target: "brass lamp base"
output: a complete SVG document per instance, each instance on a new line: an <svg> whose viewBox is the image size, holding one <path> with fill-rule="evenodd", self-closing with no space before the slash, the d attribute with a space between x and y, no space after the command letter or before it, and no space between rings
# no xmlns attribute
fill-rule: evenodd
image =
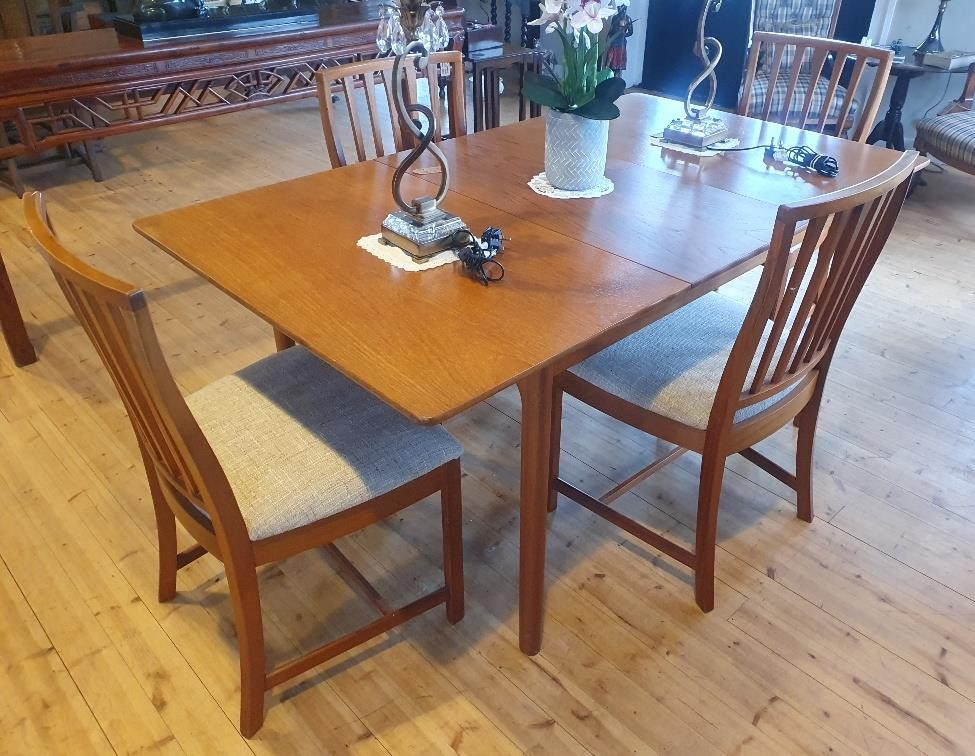
<svg viewBox="0 0 975 756"><path fill-rule="evenodd" d="M665 128L663 136L665 140L682 145L700 149L721 141L725 139L729 133L727 128L720 119L713 117L704 117L699 119L689 118L683 118L675 119Z"/></svg>
<svg viewBox="0 0 975 756"><path fill-rule="evenodd" d="M436 207L422 206L422 199L416 201L417 212L411 213L400 211L389 214L383 222L381 232L384 239L404 251L416 260L428 259L434 255L453 246L452 240L453 234L460 230L466 230L467 226L460 218Z"/></svg>

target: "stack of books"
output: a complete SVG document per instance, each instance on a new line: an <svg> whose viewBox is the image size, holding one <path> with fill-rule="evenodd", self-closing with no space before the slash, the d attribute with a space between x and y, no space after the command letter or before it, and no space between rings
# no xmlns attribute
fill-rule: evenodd
<svg viewBox="0 0 975 756"><path fill-rule="evenodd" d="M955 50L933 53L925 53L920 61L925 65L936 67L947 71L951 71L968 68L971 64L975 63L975 52L966 52Z"/></svg>

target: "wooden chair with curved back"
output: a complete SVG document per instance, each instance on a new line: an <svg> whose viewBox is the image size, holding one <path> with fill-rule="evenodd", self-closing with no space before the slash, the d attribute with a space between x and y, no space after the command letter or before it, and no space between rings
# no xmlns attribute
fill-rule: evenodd
<svg viewBox="0 0 975 756"><path fill-rule="evenodd" d="M159 538L159 601L175 597L177 571L208 552L224 563L235 620L241 671L240 732L250 738L264 722L264 692L444 602L450 623L458 622L464 614L461 528L460 447L444 429L416 426L298 346L271 355L184 398L169 371L155 333L144 292L87 266L64 248L51 230L41 195L33 192L23 199L27 224L67 299L113 378L133 426L148 478ZM326 547L341 574L374 604L382 616L367 625L268 671L256 567L320 546ZM441 496L445 586L399 608L390 608L332 542L438 492ZM196 546L177 552L177 519L196 541Z"/></svg>
<svg viewBox="0 0 975 756"><path fill-rule="evenodd" d="M796 491L799 518L813 521L811 480L814 435L827 372L845 322L893 227L920 158L911 151L884 173L853 188L779 208L763 273L748 308L717 291L709 294L571 368L558 378L554 405L550 509L554 509L559 492L694 570L696 601L705 612L714 606L714 567L718 507L726 458L737 452ZM559 441L563 392L630 426L677 445L673 451L637 473L598 500L559 478ZM695 546L693 552L607 506L610 502L688 450L702 454ZM752 446L794 420L798 430L796 471L793 475L755 450ZM794 243L800 230L806 229L799 246Z"/></svg>
<svg viewBox="0 0 975 756"><path fill-rule="evenodd" d="M824 38L760 31L754 32L737 113L771 122L791 125L823 133L830 127L836 135L864 142L870 133L883 98L893 59L892 51ZM869 64L875 65L875 76L863 102L857 102L855 95ZM848 59L853 61L848 80L841 84Z"/></svg>
<svg viewBox="0 0 975 756"><path fill-rule="evenodd" d="M393 102L393 58L380 58L323 68L315 74L326 147L333 168L397 152L413 147L413 137L400 123ZM467 134L464 62L460 51L446 51L431 54L423 71L418 75L415 65L403 65L403 81L406 102L418 102L418 81L425 81L429 99L421 103L430 106L435 118L434 141ZM342 135L350 129L355 152L354 160L348 157L342 143ZM446 72L447 98L442 102L439 96L440 84ZM365 115L360 107L365 100ZM343 104L338 108L335 98Z"/></svg>

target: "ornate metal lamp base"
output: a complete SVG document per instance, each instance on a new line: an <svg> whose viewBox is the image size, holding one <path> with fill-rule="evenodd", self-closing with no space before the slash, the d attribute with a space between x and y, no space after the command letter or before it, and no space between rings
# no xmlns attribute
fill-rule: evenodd
<svg viewBox="0 0 975 756"><path fill-rule="evenodd" d="M673 120L666 128L663 135L665 140L679 144L696 148L703 148L727 138L728 129L720 119L713 117L705 117L698 119L686 117Z"/></svg>
<svg viewBox="0 0 975 756"><path fill-rule="evenodd" d="M398 247L417 260L426 259L452 246L452 236L456 231L468 229L466 224L458 217L437 208L431 213L426 213L425 217L401 211L389 214L383 222L381 233L386 241Z"/></svg>

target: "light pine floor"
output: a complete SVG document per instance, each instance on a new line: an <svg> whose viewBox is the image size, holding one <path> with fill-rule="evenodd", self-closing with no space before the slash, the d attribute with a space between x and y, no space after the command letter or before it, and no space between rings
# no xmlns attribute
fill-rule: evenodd
<svg viewBox="0 0 975 756"><path fill-rule="evenodd" d="M716 610L705 617L695 607L687 574L567 501L550 521L547 618L543 654L529 659L517 650L518 396L508 390L447 424L464 445L467 617L454 628L436 611L270 694L266 727L250 742L236 732L238 671L231 615L221 566L209 556L180 573L177 601L157 604L153 517L133 435L110 381L39 257L27 247L17 199L0 195L0 243L41 361L21 370L0 350L0 753L438 753L847 753L975 753L975 180L953 172L936 177L911 200L841 342L821 415L816 464L816 521L810 526L795 519L792 493L742 460L732 461L722 499ZM144 286L172 369L186 392L272 351L266 325L131 232L134 217L326 168L316 104L308 102L191 123L112 140L102 155L107 181L93 184L81 166L30 171L27 182L49 190L52 217L64 242L103 270ZM262 571L266 633L275 658L341 633L372 614L314 552ZM430 500L346 544L362 570L393 596L410 597L439 581L439 514ZM570 478L597 493L626 477L657 451L653 442L572 404L568 406L562 467ZM622 499L620 505L658 527L688 538L693 521L697 460L687 456ZM785 462L794 444L790 427L764 445ZM747 297L747 280L729 288Z"/></svg>

